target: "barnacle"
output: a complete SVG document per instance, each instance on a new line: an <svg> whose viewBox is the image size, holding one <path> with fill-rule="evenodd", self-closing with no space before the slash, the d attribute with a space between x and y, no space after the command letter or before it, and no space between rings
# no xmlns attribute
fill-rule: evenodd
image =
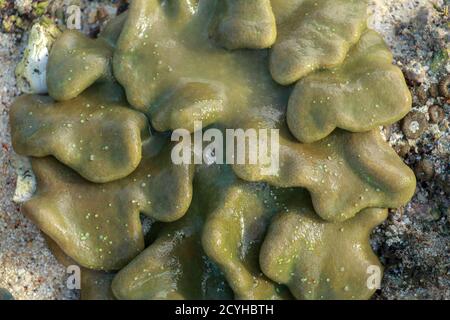
<svg viewBox="0 0 450 320"><path fill-rule="evenodd" d="M404 116L410 109L411 98L399 69L391 64L392 57L381 38L366 27L366 1L354 0L207 0L133 0L129 10L111 21L96 39L90 39L75 31L66 31L56 41L50 54L47 75L49 97L32 95L18 98L11 111L12 140L16 152L31 157L38 187L35 196L24 204L22 210L51 238L50 243L54 253L82 266L82 299L291 299L361 299L370 297L374 289L367 287L367 267L381 267L368 242L370 231L386 217L387 208L403 206L413 194L415 187L414 175L382 138L377 126L391 124ZM171 158L173 147L167 132L182 128L196 136L196 120L222 134L228 129L272 129L279 133L279 148L269 147L267 152L279 155L279 167L267 174L268 164L175 164ZM140 213L156 221L146 238L142 230Z"/></svg>

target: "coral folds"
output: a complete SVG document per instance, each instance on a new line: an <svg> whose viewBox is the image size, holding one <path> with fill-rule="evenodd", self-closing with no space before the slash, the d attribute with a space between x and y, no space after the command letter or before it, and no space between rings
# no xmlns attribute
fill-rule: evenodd
<svg viewBox="0 0 450 320"><path fill-rule="evenodd" d="M366 2L361 0L134 0L128 10L110 22L95 40L74 31L65 31L57 39L50 53L47 71L48 96L26 95L17 99L11 111L12 140L16 152L31 157L38 189L32 199L23 204L22 209L50 239L52 249L66 264L75 263L82 266L82 299L368 299L376 288L369 285L370 270L383 270L368 240L372 229L386 219L388 209L405 205L414 193L416 177L381 137L379 127L402 119L411 109L411 97L401 71L392 64L392 56L380 36L366 26ZM261 164L175 164L171 159L170 131L182 128L194 134L196 120L221 132L230 129L279 129L279 169L275 175L265 175ZM153 221L150 231L144 232L139 215L145 215Z"/></svg>

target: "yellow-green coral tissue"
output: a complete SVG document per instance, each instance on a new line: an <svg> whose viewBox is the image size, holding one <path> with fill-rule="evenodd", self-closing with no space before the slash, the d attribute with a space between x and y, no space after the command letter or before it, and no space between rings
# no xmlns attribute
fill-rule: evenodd
<svg viewBox="0 0 450 320"><path fill-rule="evenodd" d="M133 0L128 11L111 20L95 40L71 29L55 36L46 71L48 95L23 95L14 102L10 116L12 142L16 153L30 157L38 188L33 197L22 205L22 211L45 233L52 251L64 265L81 265L82 275L81 299L369 299L376 289L369 277L375 272L381 279L383 269L369 244L371 231L386 219L388 209L405 205L415 192L415 176L382 137L378 127L396 123L411 109L411 97L401 71L392 64L392 56L382 38L366 26L367 2L360 0ZM194 136L199 133L197 122L225 136L227 129L272 130L279 143L267 149L278 160L276 168L268 174L266 163L236 163L176 164L172 159L175 143L170 139L173 130L182 129ZM143 221L152 220L150 231L143 227ZM216 152L207 159L218 159ZM244 139L247 148L252 143Z"/></svg>

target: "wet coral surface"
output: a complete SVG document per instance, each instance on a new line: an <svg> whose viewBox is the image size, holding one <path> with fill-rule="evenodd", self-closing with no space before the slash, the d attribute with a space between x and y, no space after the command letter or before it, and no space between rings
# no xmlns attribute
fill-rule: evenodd
<svg viewBox="0 0 450 320"><path fill-rule="evenodd" d="M47 233L51 236L64 251L84 267L105 270L118 270L124 265L120 257L128 261L143 248L133 249L133 245L127 243L126 236L132 232L137 232L133 239L139 243L141 225L138 214L140 212L160 221L172 221L186 215L177 222L163 226L157 222L147 235L151 240L146 240L147 248L126 267L113 277L112 288L114 295L119 298L223 298L230 297L231 289L235 298L247 299L262 298L289 298L285 284L295 297L311 299L330 298L369 298L372 294L374 289L367 290L364 281L358 276L358 272L363 273L368 265L380 265L368 244L369 236L374 227L385 219L385 211L376 209L366 213L364 208L373 207L397 207L407 203L414 190L414 178L412 173L382 139L378 130L377 125L388 125L402 118L406 113L411 100L398 68L389 66L389 53L384 63L373 64L376 71L362 71L368 78L367 89L362 86L362 90L376 90L377 84L384 85L389 81L403 85L393 94L386 94L393 98L378 102L376 95L362 94L360 98L381 108L380 113L373 115L372 124L369 119L361 126L365 120L359 118L358 103L349 112L353 117L334 125L355 132L376 129L369 133L344 133L331 127L325 133L314 138L306 137L307 143L331 135L324 140L310 144L302 144L290 136L282 116L287 105L288 98L293 99L294 95L290 95L290 90L279 88L271 82L269 71L269 58L273 65L275 50L270 58L259 51L240 53L234 55L221 53L223 49L214 49L215 44L229 49L242 48L260 49L272 45L274 22L265 3L243 5L238 1L227 1L223 9L219 7L213 15L210 33L205 35L213 40L210 44L204 45L201 39L189 39L200 45L196 49L205 50L206 55L225 65L237 67L241 74L229 73L225 67L220 77L213 73L209 73L207 65L200 74L196 73L196 62L178 65L180 58L189 57L193 48L180 41L180 49L174 54L163 47L161 41L177 35L177 30L184 29L192 14L192 8L183 4L168 8L164 8L165 12L159 12L159 16L167 15L173 29L161 34L162 40L152 43L145 39L145 32L138 35L133 30L139 23L139 17L126 21L124 31L118 39L115 30L122 27L123 19L118 19L111 27L107 27L96 42L103 41L105 45L114 51L112 65L108 66L110 53L92 43L93 55L104 58L105 64L87 65L81 60L73 64L75 73L74 78L67 79L66 72L72 70L71 62L58 64L53 70L64 70L52 74L49 79L53 79L57 87L48 86L50 94L54 93L53 97L60 100L67 100L80 93L93 82L107 83L112 80L109 67L125 89L129 103L137 110L142 111L151 119L151 125L159 131L174 129L185 123L190 128L189 120L196 119L209 123L234 127L241 126L245 128L256 127L281 129L281 167L278 175L267 179L261 172L261 168L250 166L235 166L231 169L222 169L217 172L209 172L211 168L169 169L163 160L160 167L156 166L156 172L148 173L144 163L142 171L138 168L135 178L128 182L109 176L108 180L115 180L105 184L105 188L95 186L97 177L89 174L89 166L94 164L99 155L109 160L103 153L93 154L92 150L109 145L95 140L87 146L87 150L79 150L80 159L72 159L66 148L61 148L62 156L58 157L58 147L50 148L47 154L31 154L32 145L24 145L31 130L28 124L20 124L12 117L13 130L17 128L18 138L13 136L13 144L24 144L22 153L34 156L52 155L79 173L71 172L62 165L45 158L33 160L33 167L37 173L38 185L37 197L27 203L23 210ZM373 243L387 271L384 281L388 283L398 275L394 272L409 270L407 259L403 259L405 247L397 246L389 237L389 229L383 234L389 238L385 241L379 234L401 212L417 209L416 198L407 207L396 212L376 231ZM422 188L434 187L432 177L438 175L441 179L436 182L438 190L444 190L435 197L439 213L432 214L440 217L431 221L439 226L447 220L441 213L448 205L445 194L445 187L449 177L445 175L447 169L436 168L431 161L410 158L411 150L408 149L406 163L411 165L419 179L418 196ZM78 193L72 186L87 184L78 174L93 182L89 196L94 196L96 191L105 193L105 201L92 208L81 208L90 205L88 200L70 201L65 196L59 200L54 199L55 192L45 193L45 188L67 189L69 196L82 198L87 186L83 186ZM349 260L362 261L350 267L341 266L335 270L326 267L336 266L336 257L327 253L333 239L338 239L342 229L356 235L348 239L337 242L337 250L342 249L350 256L339 264L345 265ZM295 12L295 8L282 8L273 3L275 20L282 21L286 20L286 29L278 25L279 32L302 33L309 28L307 21L303 24L289 23L289 12ZM445 283L448 270L431 270L417 266L420 274L429 274L433 276L441 290L433 288L426 294L418 297L445 297L449 290ZM102 228L106 225L106 230L85 221L98 218L96 211L107 212L98 205L112 208L112 217L118 218L116 207L126 204L121 210L128 217L132 217L133 222L117 220L117 227L107 225L108 216L102 215ZM434 103L444 110L430 108L426 124L428 118L438 126L448 124L446 117L445 91L440 84ZM313 38L316 44L325 46L329 49L328 54L339 59L339 51L347 52L357 40L346 39L350 44L341 43L325 44L323 39ZM296 252L289 257L286 268L295 271L284 275L278 272L283 269L283 261L272 254L277 251L270 247L295 248ZM141 19L160 9L136 0L128 14L132 17L141 14ZM410 119L406 118L403 122L404 131L411 130L414 134L428 132L430 129L414 118ZM297 223L302 236L294 241L283 240L284 229L294 227ZM407 298L405 291L398 291L397 296L391 290L392 283L388 287L384 284L381 291L376 297L392 297ZM150 146L150 156L145 155L145 141L141 164L145 158L149 159L150 167L154 165L154 157L158 158L164 148ZM112 195L107 190L114 190L114 184L122 185L125 194L118 198L118 204L107 198ZM382 131L394 147L406 145L395 140L397 129L395 124L388 132ZM242 37L233 43L221 33L222 28L236 30ZM315 240L322 257L323 266L308 249L309 240ZM320 79L315 68L320 67L341 68L333 66L325 66L320 62L313 62L309 77ZM199 265L194 268L190 263L183 262L185 252L196 252L195 263ZM440 260L438 255L445 255L447 239L443 234L442 251L436 253L439 267L444 262L445 269L445 256ZM147 83L155 83L150 90L142 91L139 81L143 77L149 77ZM209 19L202 18L202 14L197 14L200 20L189 25L188 30L199 30L199 24ZM82 219L75 218L66 220L66 211L83 212ZM55 221L50 223L38 217L44 213L53 211ZM247 20L247 10L255 11L262 18L257 21ZM171 190L171 199L167 198L168 191L163 187L168 180L178 186ZM105 279L107 289L112 278L100 273L92 275L93 279ZM291 130L297 123L294 119L298 113L291 110L288 120ZM247 90L255 81L256 76L262 85L254 93ZM335 4L340 9L353 5L360 6L352 1L343 1ZM292 203L292 191L298 199L300 192L305 194L303 203ZM347 85L351 86L350 82L361 83L355 75L344 76ZM55 233L59 228L74 230L73 236ZM135 139L118 139L117 148L123 149L127 143ZM210 196L208 190L201 190L208 187L212 189L221 190L221 196ZM128 158L110 159L115 161L113 165L122 165L130 162ZM150 65L152 70L160 70L153 74L138 73L147 67L146 63ZM92 294L86 293L84 297L95 296L96 290L90 290L89 280L85 280L85 286ZM324 26L331 25L341 28L340 21L329 21L325 18ZM301 69L293 75L289 73L288 78L293 79L306 75ZM306 108L300 103L288 101L294 110ZM315 16L320 9L310 8L307 0L303 5ZM411 251L411 256L422 254L420 250L423 246L418 245ZM304 268L309 263L317 271L310 275ZM168 57L168 61L153 60L162 52L166 52L162 57ZM352 257L351 250L345 250L347 241L350 247L359 248ZM194 177L194 196L191 203L190 186ZM114 237L112 247L115 253L102 245L111 241ZM108 173L108 167L92 172L96 174ZM272 70L272 75L277 80L276 74L283 75L283 69L276 71ZM48 198L41 204L32 202L43 196ZM279 37L282 43L293 43L283 35ZM166 22L161 18L159 29L164 31ZM291 61L292 65L284 71L296 70L295 61ZM358 39L362 34L357 27L353 36ZM73 40L77 50L84 40ZM44 177L61 175L59 187L56 179ZM431 92L431 87L420 85L422 91ZM61 49L55 52L55 56L65 51L63 40ZM311 200L306 192L298 189L298 187L306 188L312 196ZM356 222L357 228L351 226L354 219L362 219L362 222ZM45 127L38 129L46 139ZM152 177L149 181L141 181L147 174ZM369 64L363 63L365 67L370 67L373 57L369 57ZM262 104L269 106L257 111L257 106ZM302 134L296 135L294 130L294 135L303 143ZM342 73L351 72L352 68L343 68ZM246 33L248 26L257 33ZM371 80L371 73L382 72ZM75 128L75 139L82 130ZM358 10L354 10L355 20L357 25ZM267 63L267 67L255 68L262 63ZM286 225L282 219L294 219ZM64 81L56 80L64 73ZM244 120L249 116L255 117L252 121ZM235 118L236 112L242 113L241 117ZM86 75L77 78L76 72ZM293 80L279 80L285 84ZM202 284L197 289L192 283ZM304 258L296 262L299 254ZM141 135L143 141L147 139L145 134ZM207 5L203 15L209 12ZM417 279L413 273L411 282ZM309 58L304 53L300 58ZM273 199L282 199L272 204ZM233 109L237 105L244 109ZM200 78L192 81L194 75ZM263 243L261 253L257 252ZM37 116L31 112L30 118ZM112 119L112 127L117 127ZM210 180L219 181L217 185ZM140 66L133 68L132 63ZM179 82L183 75L188 75ZM304 90L306 95L311 90ZM345 96L345 89L343 93L336 93ZM400 108L395 110L390 105ZM247 181L238 180L237 176ZM391 230L399 231L394 226ZM268 234L263 236L268 227ZM307 282L302 282L305 275ZM151 44L152 49L145 48ZM311 47L312 52L318 48ZM85 166L88 171L83 174ZM394 113L388 116L387 111ZM321 114L315 117L320 120ZM339 37L339 41L347 37ZM131 44L136 47L127 48ZM296 101L304 101L304 97ZM417 149L421 147L419 140ZM431 149L429 157L433 157ZM234 250L239 254L235 257ZM67 117L67 111L62 112ZM123 137L123 132L117 135ZM176 196L178 189L180 196ZM300 174L291 174L296 171ZM253 225L252 220L258 223ZM291 1L295 7L295 1Z"/></svg>

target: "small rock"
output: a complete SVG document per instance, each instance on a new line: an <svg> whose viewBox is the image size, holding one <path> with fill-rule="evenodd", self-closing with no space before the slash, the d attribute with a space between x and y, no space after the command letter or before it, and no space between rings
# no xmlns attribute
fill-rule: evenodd
<svg viewBox="0 0 450 320"><path fill-rule="evenodd" d="M60 36L61 32L56 25L49 19L41 19L40 21L33 25L29 34L28 42L22 59L18 64L15 70L17 84L20 90L25 93L31 93L42 94L47 93L46 74L46 69L50 50L57 38Z"/></svg>
<svg viewBox="0 0 450 320"><path fill-rule="evenodd" d="M450 75L446 75L440 82L439 85L439 89L441 96L448 99L449 97L450 99Z"/></svg>
<svg viewBox="0 0 450 320"><path fill-rule="evenodd" d="M427 127L428 124L425 116L422 112L413 111L408 114L403 120L402 125L402 130L405 135L408 139L418 139Z"/></svg>
<svg viewBox="0 0 450 320"><path fill-rule="evenodd" d="M399 145L395 147L395 150L400 157L404 158L409 152L411 148L408 143L400 145Z"/></svg>
<svg viewBox="0 0 450 320"><path fill-rule="evenodd" d="M0 301L3 300L14 300L14 298L11 293L7 290L3 288L0 288Z"/></svg>
<svg viewBox="0 0 450 320"><path fill-rule="evenodd" d="M434 98L440 97L439 96L439 88L438 84L434 83L432 84L431 85L429 91L431 96Z"/></svg>
<svg viewBox="0 0 450 320"><path fill-rule="evenodd" d="M441 212L438 208L435 208L431 209L430 213L430 217L432 221L436 221L440 219L441 217Z"/></svg>
<svg viewBox="0 0 450 320"><path fill-rule="evenodd" d="M438 105L434 105L430 107L428 111L430 120L431 123L436 124L440 123L444 118L445 114L443 109L439 106Z"/></svg>
<svg viewBox="0 0 450 320"><path fill-rule="evenodd" d="M426 74L425 69L420 66L415 65L415 66L412 67L405 71L405 77L411 82L409 83L416 83L421 84L425 82Z"/></svg>
<svg viewBox="0 0 450 320"><path fill-rule="evenodd" d="M421 104L425 104L427 102L428 98L428 93L424 86L422 85L418 88L417 93L417 95L418 99Z"/></svg>
<svg viewBox="0 0 450 320"><path fill-rule="evenodd" d="M118 15L128 10L129 2L125 0L121 0L119 3L117 10L117 15Z"/></svg>
<svg viewBox="0 0 450 320"><path fill-rule="evenodd" d="M88 21L87 19L88 24L94 24L97 20L98 15L97 10L91 10L93 11L89 12L88 17Z"/></svg>
<svg viewBox="0 0 450 320"><path fill-rule="evenodd" d="M383 128L383 132L385 137L387 141L390 139L392 132L392 127L390 126L384 126Z"/></svg>
<svg viewBox="0 0 450 320"><path fill-rule="evenodd" d="M429 159L422 159L416 166L415 170L416 176L419 180L424 181L429 181L433 178L434 174L434 167L433 162Z"/></svg>
<svg viewBox="0 0 450 320"><path fill-rule="evenodd" d="M104 7L100 7L97 11L97 18L99 21L103 21L107 19L109 15L107 11Z"/></svg>
<svg viewBox="0 0 450 320"><path fill-rule="evenodd" d="M14 3L15 7L16 7L18 12L22 15L30 13L32 8L32 0L15 0Z"/></svg>
<svg viewBox="0 0 450 320"><path fill-rule="evenodd" d="M446 194L450 195L450 174L448 174L444 176L441 176L439 180L438 179L439 184Z"/></svg>

